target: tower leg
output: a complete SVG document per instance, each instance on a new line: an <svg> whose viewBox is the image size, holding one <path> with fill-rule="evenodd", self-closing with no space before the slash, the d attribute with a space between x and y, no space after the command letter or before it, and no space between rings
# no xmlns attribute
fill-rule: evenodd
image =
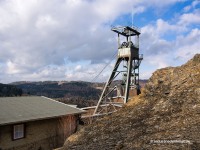
<svg viewBox="0 0 200 150"><path fill-rule="evenodd" d="M118 58L116 62L112 72L104 88L99 100L95 109L94 114L95 115L96 114L100 104L101 104L102 101L104 96L105 96L106 91L109 89L109 86L114 78L117 70L121 61L122 61L122 58Z"/></svg>
<svg viewBox="0 0 200 150"><path fill-rule="evenodd" d="M128 60L128 68L127 77L125 90L125 94L124 103L127 103L129 95L130 80L131 79L132 67L132 62L131 55Z"/></svg>

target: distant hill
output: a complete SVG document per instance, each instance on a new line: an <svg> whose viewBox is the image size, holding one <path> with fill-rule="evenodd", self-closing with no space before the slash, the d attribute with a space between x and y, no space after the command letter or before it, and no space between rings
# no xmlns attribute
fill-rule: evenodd
<svg viewBox="0 0 200 150"><path fill-rule="evenodd" d="M0 83L0 97L8 97L17 96L21 96L23 92L22 93L22 89L18 88L17 87L13 85L3 84Z"/></svg>
<svg viewBox="0 0 200 150"><path fill-rule="evenodd" d="M10 84L22 89L24 91L22 92L29 95L46 96L52 98L75 97L77 96L80 97L90 99L98 99L105 84L106 83L95 83L80 81L40 81L36 82L26 81L18 81L20 82L16 82L10 83ZM141 87L145 87L144 86L147 82L147 80L140 80L140 83ZM122 81L118 80L113 82L116 84L118 84Z"/></svg>
<svg viewBox="0 0 200 150"><path fill-rule="evenodd" d="M78 105L78 107L81 107L92 106L96 105L105 84L106 83L95 83L80 81L43 81L35 82L25 81L22 81L18 82L14 82L10 84L14 85L22 89L24 94L29 95L45 96L51 98L57 99L57 100L62 102L65 103ZM141 80L140 84L141 84L142 88L148 80ZM118 80L118 81L113 82L116 84L122 82Z"/></svg>
<svg viewBox="0 0 200 150"><path fill-rule="evenodd" d="M92 83L79 81L64 82L56 81L46 81L44 82L20 82L10 83L13 85L17 86L17 87L22 89L24 93L31 95L44 96L52 98L75 97L81 97L89 99L96 99L98 94L102 93L101 92L101 90L95 88Z"/></svg>

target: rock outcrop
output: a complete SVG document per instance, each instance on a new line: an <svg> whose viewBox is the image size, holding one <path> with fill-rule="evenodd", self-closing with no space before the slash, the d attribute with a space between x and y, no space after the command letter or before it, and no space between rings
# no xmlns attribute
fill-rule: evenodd
<svg viewBox="0 0 200 150"><path fill-rule="evenodd" d="M200 54L196 54L193 59L192 59L185 64L179 67L170 67L158 70L154 72L148 83L146 85L141 95L133 99L117 112L98 120L94 123L83 128L78 132L67 139L64 146L64 149L86 150L90 149L93 150L108 150L113 149L117 150L122 149L126 150L129 149L137 150L144 149L166 150L177 149L181 149L200 150Z"/></svg>

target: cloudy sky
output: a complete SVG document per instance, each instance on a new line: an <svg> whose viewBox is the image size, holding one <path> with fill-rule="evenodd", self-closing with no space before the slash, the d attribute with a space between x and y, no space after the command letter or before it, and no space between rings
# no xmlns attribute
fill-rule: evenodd
<svg viewBox="0 0 200 150"><path fill-rule="evenodd" d="M144 59L141 65L141 79L148 79L156 69L168 66L177 66L182 64L193 57L193 55L200 52L200 0L167 0L163 1L157 0L0 0L0 83L9 83L15 81L34 81L57 80L78 80L91 81L111 59L113 55L117 50L116 34L110 30L112 26L125 25L134 25L141 28L140 45L140 53L144 54ZM114 60L103 72L96 81L105 81L110 73L114 62Z"/></svg>

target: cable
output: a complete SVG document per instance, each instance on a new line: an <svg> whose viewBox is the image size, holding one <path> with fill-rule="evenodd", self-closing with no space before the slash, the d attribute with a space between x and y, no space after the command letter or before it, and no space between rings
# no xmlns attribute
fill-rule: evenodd
<svg viewBox="0 0 200 150"><path fill-rule="evenodd" d="M91 81L92 82L94 82L100 75L105 69L112 61L115 57L116 55L116 54L115 52L112 56L111 58L110 56L111 59L102 69Z"/></svg>
<svg viewBox="0 0 200 150"><path fill-rule="evenodd" d="M102 69L91 81L92 82L94 82L106 68L113 60L115 57L117 53L115 52L110 58L112 59L107 63L106 64Z"/></svg>

